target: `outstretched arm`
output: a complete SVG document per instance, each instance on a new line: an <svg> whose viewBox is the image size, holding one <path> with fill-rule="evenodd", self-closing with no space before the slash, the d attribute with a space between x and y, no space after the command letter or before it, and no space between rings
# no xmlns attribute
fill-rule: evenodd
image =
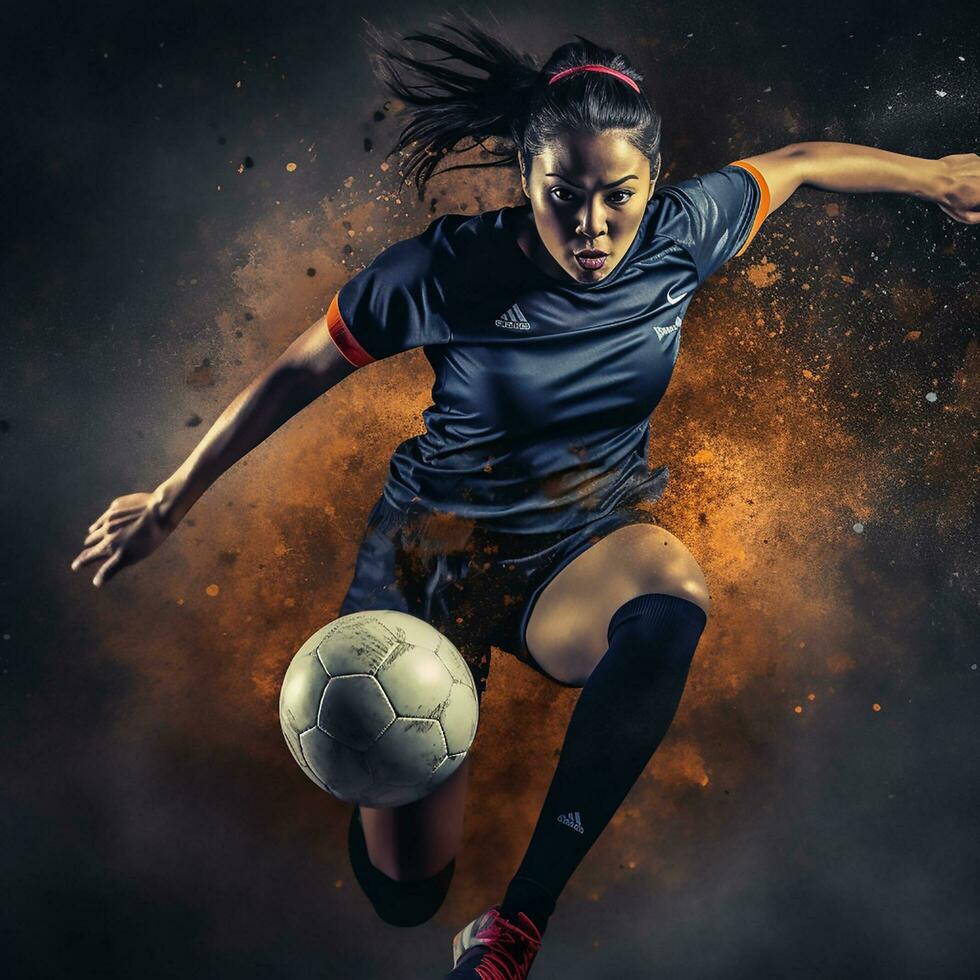
<svg viewBox="0 0 980 980"><path fill-rule="evenodd" d="M198 498L230 467L316 398L355 370L354 366L343 356L331 338L324 315L296 338L284 352L243 390L225 409L181 466L155 490L154 499L161 521L170 528L175 527Z"/></svg>
<svg viewBox="0 0 980 980"><path fill-rule="evenodd" d="M825 190L851 193L872 192L904 193L936 203L946 214L960 222L973 225L980 224L980 155L973 153L952 154L936 159L920 158L856 144L816 141L791 144L771 152L743 159L757 168L765 178L770 190L769 214L786 201L800 185L809 185Z"/></svg>
<svg viewBox="0 0 980 980"><path fill-rule="evenodd" d="M71 563L72 571L97 561L102 563L92 582L98 588L123 568L148 556L164 541L194 503L219 476L313 400L355 370L334 343L324 316L315 322L229 404L181 466L153 492L140 491L114 499L104 513L89 528L84 548Z"/></svg>

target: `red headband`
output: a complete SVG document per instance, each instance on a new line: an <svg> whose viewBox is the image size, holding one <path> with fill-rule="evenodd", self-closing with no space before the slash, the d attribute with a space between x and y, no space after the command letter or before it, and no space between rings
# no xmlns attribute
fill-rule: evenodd
<svg viewBox="0 0 980 980"><path fill-rule="evenodd" d="M624 81L639 93L640 89L635 81L624 73L606 66L594 64L589 64L572 67L559 72L549 78L549 84L553 84L557 81L572 73L580 71L594 71L606 73L614 76Z"/></svg>

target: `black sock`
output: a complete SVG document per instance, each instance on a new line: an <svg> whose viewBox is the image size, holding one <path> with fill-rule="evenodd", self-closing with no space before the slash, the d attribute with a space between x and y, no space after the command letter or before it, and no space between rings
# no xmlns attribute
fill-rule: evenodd
<svg viewBox="0 0 980 980"><path fill-rule="evenodd" d="M351 818L348 836L348 849L352 869L358 882L380 918L391 926L410 927L419 925L429 920L442 904L449 887L455 868L455 857L444 868L432 877L423 880L401 881L389 877L371 863L360 819L359 810L355 805Z"/></svg>
<svg viewBox="0 0 980 980"><path fill-rule="evenodd" d="M682 695L692 658L707 618L700 606L680 597L659 593L636 596L621 606L611 618L607 635L609 647L583 687L570 720L554 776L524 859L507 891L500 913L514 922L518 911L524 911L542 932L564 886L638 779L670 726Z"/></svg>
<svg viewBox="0 0 980 980"><path fill-rule="evenodd" d="M530 879L519 874L513 878L508 886L501 908L501 915L515 923L520 924L517 913L524 912L543 934L555 906L555 900L545 887Z"/></svg>

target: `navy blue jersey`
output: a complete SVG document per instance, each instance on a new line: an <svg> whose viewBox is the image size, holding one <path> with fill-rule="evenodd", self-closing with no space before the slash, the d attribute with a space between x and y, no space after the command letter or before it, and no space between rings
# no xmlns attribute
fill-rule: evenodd
<svg viewBox="0 0 980 980"><path fill-rule="evenodd" d="M716 171L655 190L627 253L606 277L591 284L559 280L541 270L521 249L514 232L529 218L530 203L475 215L447 214L433 220L421 235L395 243L339 289L330 304L326 323L340 351L356 367L420 346L435 372L431 404L423 413L426 431L401 443L393 454L383 492L389 503L404 511L430 510L451 513L497 531L546 532L578 528L599 513L642 498L644 489L662 488L667 468L648 469L649 418L668 385L679 350L682 320L694 290L727 260L745 251L768 212L769 194L762 174L741 160Z"/></svg>

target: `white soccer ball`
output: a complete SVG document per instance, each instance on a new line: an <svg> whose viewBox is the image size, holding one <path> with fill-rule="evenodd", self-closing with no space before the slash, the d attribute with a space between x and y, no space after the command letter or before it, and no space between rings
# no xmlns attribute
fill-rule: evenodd
<svg viewBox="0 0 980 980"><path fill-rule="evenodd" d="M281 727L291 753L309 779L341 800L371 807L399 806L423 798L460 766L475 736L479 713L477 692L470 669L456 647L439 631L419 618L395 610L370 610L339 617L313 634L295 654L284 676L279 703Z"/></svg>

